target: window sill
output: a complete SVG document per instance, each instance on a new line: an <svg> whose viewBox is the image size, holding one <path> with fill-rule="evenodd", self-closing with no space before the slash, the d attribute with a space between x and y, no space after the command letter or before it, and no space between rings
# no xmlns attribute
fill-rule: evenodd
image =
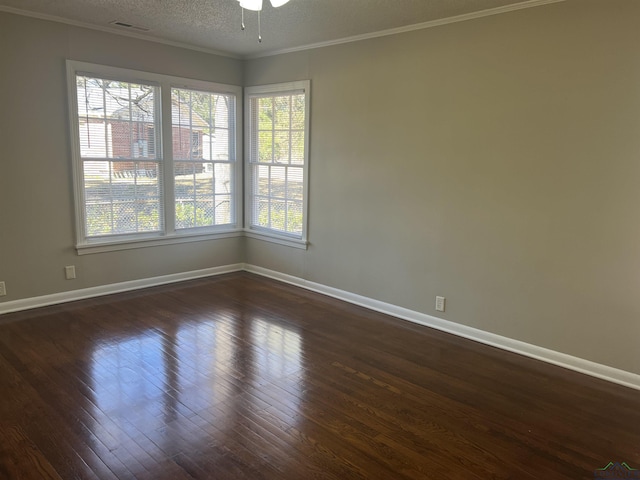
<svg viewBox="0 0 640 480"><path fill-rule="evenodd" d="M295 248L306 250L308 249L309 242L305 240L297 239L259 231L253 230L245 230L245 235L246 237L278 244Z"/></svg>
<svg viewBox="0 0 640 480"><path fill-rule="evenodd" d="M76 245L77 255L83 255L141 248L184 243L230 238L243 236L243 230L229 230L229 231L210 233L184 234L168 236L158 236L143 238L104 242L95 242Z"/></svg>

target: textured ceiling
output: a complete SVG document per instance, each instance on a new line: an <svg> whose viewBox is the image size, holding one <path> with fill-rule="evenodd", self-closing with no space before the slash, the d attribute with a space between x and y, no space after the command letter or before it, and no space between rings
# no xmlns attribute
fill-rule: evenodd
<svg viewBox="0 0 640 480"><path fill-rule="evenodd" d="M0 9L62 19L95 27L120 29L109 24L115 20L148 28L148 32L135 32L140 35L242 57L259 55L419 24L516 4L531 5L543 3L548 0L292 0L284 6L274 9L267 0L261 16L263 42L257 42L257 12L245 11L246 31L240 31L241 11L237 0L0 0Z"/></svg>

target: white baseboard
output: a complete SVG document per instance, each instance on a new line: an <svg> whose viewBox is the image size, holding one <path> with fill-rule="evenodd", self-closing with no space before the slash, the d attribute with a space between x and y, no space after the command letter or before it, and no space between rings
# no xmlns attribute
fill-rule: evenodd
<svg viewBox="0 0 640 480"><path fill-rule="evenodd" d="M474 328L342 290L264 268L248 264L239 263L229 265L112 284L0 303L0 315L8 313L140 289L239 271L245 271L297 286L395 317L462 337L562 367L634 389L640 390L640 375L597 363L591 361Z"/></svg>
<svg viewBox="0 0 640 480"><path fill-rule="evenodd" d="M297 286L405 320L452 334L488 345L539 360L601 379L635 389L640 390L640 375L629 372L538 346L446 320L338 289L260 267L251 265L245 265L243 270L256 274Z"/></svg>
<svg viewBox="0 0 640 480"><path fill-rule="evenodd" d="M137 280L123 282L65 292L0 303L0 315L8 313L31 309L106 295L141 289L156 286L201 278L244 270L244 263L228 265L167 275Z"/></svg>

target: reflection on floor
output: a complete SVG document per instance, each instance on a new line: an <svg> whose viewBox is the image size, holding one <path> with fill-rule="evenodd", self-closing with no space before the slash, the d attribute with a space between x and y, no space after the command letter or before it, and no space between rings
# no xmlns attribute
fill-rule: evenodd
<svg viewBox="0 0 640 480"><path fill-rule="evenodd" d="M479 479L594 478L594 472L612 461L640 467L640 392L628 389L402 321L246 273L240 273L3 316L0 335L0 479L237 479L393 479L416 478Z"/></svg>
<svg viewBox="0 0 640 480"><path fill-rule="evenodd" d="M264 385L278 381L283 390L290 393L289 406L296 410L301 397L299 378L302 371L300 354L301 342L299 334L281 325L256 317L236 326L229 316L217 316L197 322L180 325L162 332L153 328L141 334L98 345L92 355L92 419L107 417L117 431L142 435L148 430L158 431L154 439L158 444L155 453L159 455L166 451L177 452L182 448L191 451L206 445L211 433L188 420L196 415L215 420L216 428L232 424L236 416L234 398L244 393L258 390ZM208 409L213 405L219 406L213 418ZM250 418L260 411L242 411ZM93 428L100 427L94 421Z"/></svg>

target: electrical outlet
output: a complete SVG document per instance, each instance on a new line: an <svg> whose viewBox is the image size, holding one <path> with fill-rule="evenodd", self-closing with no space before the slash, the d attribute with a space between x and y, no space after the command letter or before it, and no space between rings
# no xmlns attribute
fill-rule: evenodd
<svg viewBox="0 0 640 480"><path fill-rule="evenodd" d="M440 296L436 296L435 310L437 311L444 312L445 310L445 301L446 301L445 297Z"/></svg>
<svg viewBox="0 0 640 480"><path fill-rule="evenodd" d="M75 266L71 265L72 266L65 266L65 276L67 280L74 279L76 278Z"/></svg>
<svg viewBox="0 0 640 480"><path fill-rule="evenodd" d="M6 286L4 281L3 281L1 282L0 283L0 296L5 296L6 294Z"/></svg>

